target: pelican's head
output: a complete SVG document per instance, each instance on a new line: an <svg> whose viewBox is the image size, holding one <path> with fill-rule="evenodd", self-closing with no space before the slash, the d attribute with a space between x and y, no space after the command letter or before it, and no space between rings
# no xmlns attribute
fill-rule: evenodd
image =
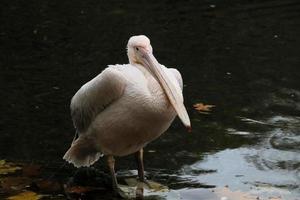
<svg viewBox="0 0 300 200"><path fill-rule="evenodd" d="M151 46L149 38L143 35L140 35L136 36L132 36L129 40L127 46L127 51L130 64L135 64L133 63L142 64L141 60L139 56L140 52L138 51L143 50L152 53L152 46Z"/></svg>
<svg viewBox="0 0 300 200"><path fill-rule="evenodd" d="M152 47L150 41L147 37L143 35L133 36L129 39L127 47L128 52L128 56L130 64L140 64L148 70L152 75L160 84L169 100L172 105L176 111L179 117L185 126L191 131L191 127L190 120L185 107L182 100L181 95L175 87L173 82L169 79L169 73L166 73L165 69L161 66L153 55L152 51Z"/></svg>

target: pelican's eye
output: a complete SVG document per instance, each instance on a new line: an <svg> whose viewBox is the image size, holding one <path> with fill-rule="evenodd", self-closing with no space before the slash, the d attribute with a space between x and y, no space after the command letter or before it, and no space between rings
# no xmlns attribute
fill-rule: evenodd
<svg viewBox="0 0 300 200"><path fill-rule="evenodd" d="M136 47L136 51L139 51L139 49L140 48Z"/></svg>

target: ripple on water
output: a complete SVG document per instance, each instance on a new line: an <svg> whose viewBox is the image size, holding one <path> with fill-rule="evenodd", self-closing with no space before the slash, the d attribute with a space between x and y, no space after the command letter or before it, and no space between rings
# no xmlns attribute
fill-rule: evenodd
<svg viewBox="0 0 300 200"><path fill-rule="evenodd" d="M245 131L239 131L235 129L231 128L228 128L227 131L228 134L233 135L242 135L247 136L245 135L249 135L252 133Z"/></svg>
<svg viewBox="0 0 300 200"><path fill-rule="evenodd" d="M277 127L271 133L271 135L269 141L272 147L272 148L287 151L294 151L299 153L300 151L300 123L300 119L299 117L287 116L274 116L267 121Z"/></svg>
<svg viewBox="0 0 300 200"><path fill-rule="evenodd" d="M270 143L273 148L287 151L293 151L300 152L300 136L298 132L296 132L288 130L276 129L270 139Z"/></svg>
<svg viewBox="0 0 300 200"><path fill-rule="evenodd" d="M214 185L218 188L228 186L231 191L241 191L264 198L271 198L279 196L283 199L294 199L299 196L300 168L300 156L299 152L300 142L299 128L300 118L291 116L275 116L265 121L267 126L272 125L272 129L263 134L258 134L255 136L260 137L256 145L248 146L249 145L234 149L227 149L214 153L206 155L203 160L199 161L188 167L186 165L183 169L185 178L189 174L189 179L200 182L205 185ZM230 134L246 135L253 134L251 131L241 131L231 128L226 130ZM185 189L184 194L189 193Z"/></svg>

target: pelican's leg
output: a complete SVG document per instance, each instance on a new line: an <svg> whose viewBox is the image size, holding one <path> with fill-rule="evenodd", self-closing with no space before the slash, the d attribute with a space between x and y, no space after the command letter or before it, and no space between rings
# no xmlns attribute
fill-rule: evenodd
<svg viewBox="0 0 300 200"><path fill-rule="evenodd" d="M137 152L136 153L136 157L138 168L138 175L139 179L141 182L145 182L144 170L143 157L143 149L141 149Z"/></svg>
<svg viewBox="0 0 300 200"><path fill-rule="evenodd" d="M112 183L113 189L117 196L118 195L122 197L125 198L126 196L120 189L118 186L118 182L116 176L114 167L115 165L115 160L113 156L109 155L108 157L107 155L107 161L110 171L112 179Z"/></svg>
<svg viewBox="0 0 300 200"><path fill-rule="evenodd" d="M145 183L148 188L152 188L153 190L153 187L150 182L148 182L145 178L144 171L143 156L143 149L141 149L135 154L136 158L138 167L138 173L139 181Z"/></svg>
<svg viewBox="0 0 300 200"><path fill-rule="evenodd" d="M140 183L138 183L136 191L136 199L143 199L144 187L144 183L147 183L146 182L144 175L144 171L143 156L143 148L141 149L137 152L136 153L135 155L138 167L138 173L139 181L142 182L143 182L142 184Z"/></svg>

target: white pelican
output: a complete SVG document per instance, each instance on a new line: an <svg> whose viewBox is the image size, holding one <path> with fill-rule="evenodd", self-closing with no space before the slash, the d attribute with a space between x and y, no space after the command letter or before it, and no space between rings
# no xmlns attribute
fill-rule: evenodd
<svg viewBox="0 0 300 200"><path fill-rule="evenodd" d="M124 156L135 153L138 159L138 175L140 180L144 182L143 152L143 148L149 143L166 131L176 116L177 114L185 126L190 130L191 126L189 117L183 103L183 98L182 91L183 85L181 75L175 68L168 68L158 63L152 53L152 47L148 38L143 35L130 37L127 46L127 52L129 60L129 64L119 65L110 65L96 77L82 86L72 98L70 107L74 125L78 134L78 138L73 142L63 158L70 163L77 167L89 166L95 163L102 154L107 155L107 159L113 181L113 187L116 192L120 192L114 170L114 156Z"/></svg>

